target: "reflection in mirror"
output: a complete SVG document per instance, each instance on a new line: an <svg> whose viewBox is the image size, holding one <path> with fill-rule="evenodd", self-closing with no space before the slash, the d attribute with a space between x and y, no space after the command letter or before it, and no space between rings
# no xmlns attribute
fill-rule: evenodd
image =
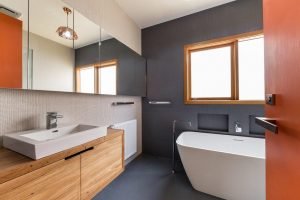
<svg viewBox="0 0 300 200"><path fill-rule="evenodd" d="M114 59L113 61L103 62L101 64L97 69L98 73L98 93L101 94L105 94L116 95L117 91L116 85L117 79L117 63Z"/></svg>
<svg viewBox="0 0 300 200"><path fill-rule="evenodd" d="M1 42L0 69L0 88L12 88L53 91L74 92L98 94L117 95L145 96L146 92L145 80L146 72L146 60L122 43L108 34L92 21L60 0L0 0L0 28L2 31L0 37Z"/></svg>
<svg viewBox="0 0 300 200"><path fill-rule="evenodd" d="M27 63L28 31L28 1L26 0L21 1L15 0L0 0L0 53L0 64L1 62L0 71L0 87L7 88L22 88L22 84L23 85L27 84L22 80L22 71L24 71L24 75L27 76Z"/></svg>
<svg viewBox="0 0 300 200"><path fill-rule="evenodd" d="M112 37L108 39L104 39L101 41L100 58L94 53L98 47L100 43L95 43L75 50L75 62L77 74L76 84L77 86L77 92L85 92L90 93L92 90L99 94L114 94L121 95L142 96L146 96L146 60L138 54L116 39ZM81 77L85 70L90 70L89 78L84 83ZM83 89L82 84L86 84L89 83L90 87Z"/></svg>
<svg viewBox="0 0 300 200"><path fill-rule="evenodd" d="M32 58L30 60L32 77L29 81L29 89L40 90L60 91L71 92L75 92L75 77L74 73L75 59L75 49L100 41L99 31L100 27L60 0L30 0L30 34L29 41ZM96 49L96 54L99 55L99 49Z"/></svg>
<svg viewBox="0 0 300 200"><path fill-rule="evenodd" d="M1 35L1 51L6 53L1 54L0 79L0 87L5 88L12 88L56 91L75 92L75 49L100 41L100 27L76 11L60 0L0 0L0 15L1 19L0 26L5 31ZM99 48L96 53L99 55Z"/></svg>
<svg viewBox="0 0 300 200"><path fill-rule="evenodd" d="M115 60L110 60L112 61L99 62L94 64L82 66L77 67L76 74L76 80L77 92L84 93L93 93L111 95L116 95L117 93L116 82L117 84L117 61ZM83 49L87 49L84 46Z"/></svg>
<svg viewBox="0 0 300 200"><path fill-rule="evenodd" d="M79 68L77 71L77 92L84 93L95 93L95 83L94 85L95 79L95 70L93 66L91 66L89 67Z"/></svg>

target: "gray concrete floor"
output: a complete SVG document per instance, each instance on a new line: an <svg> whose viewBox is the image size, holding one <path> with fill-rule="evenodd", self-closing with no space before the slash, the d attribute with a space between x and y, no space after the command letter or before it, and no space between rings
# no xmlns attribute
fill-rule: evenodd
<svg viewBox="0 0 300 200"><path fill-rule="evenodd" d="M137 158L128 165L127 166L125 172L121 175L93 199L95 200L220 200L220 199L197 191L193 189L187 177L183 171L175 174L171 174L171 160L147 155L142 155Z"/></svg>

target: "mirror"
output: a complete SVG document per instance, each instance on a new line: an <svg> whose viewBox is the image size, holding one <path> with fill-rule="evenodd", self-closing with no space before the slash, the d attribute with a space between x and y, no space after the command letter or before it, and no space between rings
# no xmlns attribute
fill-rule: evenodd
<svg viewBox="0 0 300 200"><path fill-rule="evenodd" d="M75 49L100 41L100 27L64 3L60 0L30 0L29 32L29 64L27 70L28 76L23 76L27 83L23 88L38 90L73 92L75 91L75 77L74 73L75 59ZM94 51L97 56L99 55L99 47Z"/></svg>
<svg viewBox="0 0 300 200"><path fill-rule="evenodd" d="M80 48L76 49L75 53L76 77L77 75L76 84L77 92L89 93L93 92L100 94L142 96L146 96L146 60L128 47L120 42L116 39L112 37L101 41L100 48L100 57L95 53L100 43L96 43Z"/></svg>
<svg viewBox="0 0 300 200"><path fill-rule="evenodd" d="M112 95L119 95L142 96L146 96L146 60L122 43L108 34L96 24L60 0L31 0L27 1L11 0L0 0L0 28L7 30L5 34L1 34L0 42L7 41L7 44L3 43L0 47L1 52L8 51L12 58L8 58L4 54L0 58L0 88L8 88L85 93ZM12 25L12 22L19 25ZM2 18L6 18L3 22Z"/></svg>

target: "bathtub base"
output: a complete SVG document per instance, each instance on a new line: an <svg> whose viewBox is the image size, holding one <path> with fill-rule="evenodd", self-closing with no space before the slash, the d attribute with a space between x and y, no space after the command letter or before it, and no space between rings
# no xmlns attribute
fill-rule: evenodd
<svg viewBox="0 0 300 200"><path fill-rule="evenodd" d="M195 149L178 145L180 156L186 172L192 185L196 190L218 197L229 200L265 200L265 159L254 158L217 152Z"/></svg>

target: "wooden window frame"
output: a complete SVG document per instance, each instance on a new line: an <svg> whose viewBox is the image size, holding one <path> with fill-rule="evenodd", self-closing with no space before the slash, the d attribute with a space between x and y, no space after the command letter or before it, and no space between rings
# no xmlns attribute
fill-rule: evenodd
<svg viewBox="0 0 300 200"><path fill-rule="evenodd" d="M103 68L112 66L116 66L116 68L118 67L118 63L117 59L113 59L111 60L110 60L99 62L92 64L85 65L79 66L77 66L75 71L76 75L75 76L76 88L76 92L81 93L80 86L80 71L81 69L90 68L94 67L94 94L101 94L100 91L101 93L99 86L99 81L98 72L100 68ZM118 77L118 74L115 75Z"/></svg>
<svg viewBox="0 0 300 200"><path fill-rule="evenodd" d="M264 100L239 100L239 77L238 68L239 70L238 61L238 43L240 40L263 35L263 30L258 31L250 32L242 34L211 40L193 44L185 45L184 48L184 103L187 104L265 104ZM226 46L231 46L231 97L217 98L211 97L213 98L192 98L191 95L191 52L197 52L202 51L210 49L225 47Z"/></svg>

